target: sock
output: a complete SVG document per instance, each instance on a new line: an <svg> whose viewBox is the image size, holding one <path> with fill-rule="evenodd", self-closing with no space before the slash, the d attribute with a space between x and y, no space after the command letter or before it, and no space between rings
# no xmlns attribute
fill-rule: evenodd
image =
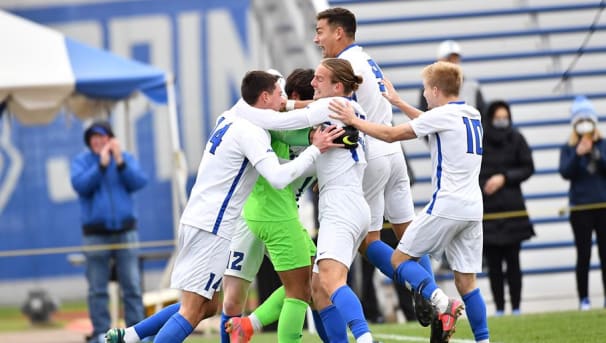
<svg viewBox="0 0 606 343"><path fill-rule="evenodd" d="M476 341L489 340L489 330L487 324L486 305L479 288L477 288L472 291L462 296L462 298L465 304L465 308L468 320Z"/></svg>
<svg viewBox="0 0 606 343"><path fill-rule="evenodd" d="M153 336L157 334L162 327L169 319L172 316L179 311L180 307L180 302L173 304L166 307L151 316L146 318L133 326L135 332L140 339ZM127 341L125 336L125 343L132 343L139 342L139 340L133 341L129 340Z"/></svg>
<svg viewBox="0 0 606 343"><path fill-rule="evenodd" d="M393 268L391 264L391 257L393 253L394 249L381 240L376 240L369 244L366 251L366 255L367 259L385 275L389 278L393 278L394 272Z"/></svg>
<svg viewBox="0 0 606 343"><path fill-rule="evenodd" d="M339 311L334 304L327 307L319 311L320 316L328 338L328 342L335 343L349 343L347 332L346 323L341 316Z"/></svg>
<svg viewBox="0 0 606 343"><path fill-rule="evenodd" d="M329 342L324 325L320 316L320 313L316 310L312 310L312 315L316 330L323 343L329 343Z"/></svg>
<svg viewBox="0 0 606 343"><path fill-rule="evenodd" d="M437 308L439 312L444 313L446 310L448 306L449 299L448 297L441 289L437 288L432 294L430 298L431 303Z"/></svg>
<svg viewBox="0 0 606 343"><path fill-rule="evenodd" d="M420 290L425 299L430 299L432 294L438 287L432 277L414 260L407 260L398 266L394 274L394 281L395 281L405 286L407 281L412 287L416 291Z"/></svg>
<svg viewBox="0 0 606 343"><path fill-rule="evenodd" d="M356 339L356 343L372 343L374 342L372 336L370 332L367 332Z"/></svg>
<svg viewBox="0 0 606 343"><path fill-rule="evenodd" d="M279 317L277 333L278 335L278 342L292 342L294 343L301 342L303 326L308 305L306 302L295 298L285 298L283 307Z"/></svg>
<svg viewBox="0 0 606 343"><path fill-rule="evenodd" d="M281 311L283 306L285 295L285 290L283 285L277 289L253 312L262 324L264 326L266 326L277 321L280 316Z"/></svg>
<svg viewBox="0 0 606 343"><path fill-rule="evenodd" d="M221 315L220 325L219 329L220 335L220 342L223 343L230 343L230 339L229 335L225 330L225 325L229 320L231 318L235 317L239 317L242 315L240 314L232 316L229 316L222 312Z"/></svg>
<svg viewBox="0 0 606 343"><path fill-rule="evenodd" d="M168 343L181 343L192 333L194 328L192 326L181 314L177 312L172 316L168 320L165 325L161 328L156 336L155 341L159 342Z"/></svg>
<svg viewBox="0 0 606 343"><path fill-rule="evenodd" d="M426 254L419 258L419 260L417 261L422 268L429 274L431 278L435 280L431 260L428 254Z"/></svg>
<svg viewBox="0 0 606 343"><path fill-rule="evenodd" d="M125 330L123 340L124 343L138 343L142 340L141 339L135 330L134 327L127 327Z"/></svg>
<svg viewBox="0 0 606 343"><path fill-rule="evenodd" d="M331 301L337 308L339 312L349 327L352 333L356 339L366 333L370 332L368 325L365 318L361 304L359 300L351 288L347 285L343 285L334 292L331 296Z"/></svg>
<svg viewBox="0 0 606 343"><path fill-rule="evenodd" d="M254 314L256 313L253 313L248 316L248 317L251 323L252 329L253 327L253 332L257 333L262 331L263 327L263 325L256 315Z"/></svg>

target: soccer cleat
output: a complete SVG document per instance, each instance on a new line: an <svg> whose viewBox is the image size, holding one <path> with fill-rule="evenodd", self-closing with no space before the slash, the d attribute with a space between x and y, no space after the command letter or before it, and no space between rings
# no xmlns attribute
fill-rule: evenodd
<svg viewBox="0 0 606 343"><path fill-rule="evenodd" d="M225 326L225 330L230 336L230 343L246 343L250 342L252 335L253 337L254 331L250 319L247 317L234 317L229 319Z"/></svg>
<svg viewBox="0 0 606 343"><path fill-rule="evenodd" d="M456 299L450 298L445 312L438 314L438 318L442 325L442 342L449 342L450 338L454 333L456 328L456 321L462 314L464 307L462 302Z"/></svg>
<svg viewBox="0 0 606 343"><path fill-rule="evenodd" d="M121 328L113 328L109 330L108 330L105 335L105 343L124 343L124 341L125 329Z"/></svg>
<svg viewBox="0 0 606 343"><path fill-rule="evenodd" d="M413 296L414 304L415 314L419 323L424 327L428 326L432 323L432 319L434 316L434 310L433 305L418 292L414 292L414 298Z"/></svg>
<svg viewBox="0 0 606 343"><path fill-rule="evenodd" d="M434 315L431 322L430 339L430 343L444 343L442 335L443 331L442 328L442 324L438 317L437 313L434 312Z"/></svg>

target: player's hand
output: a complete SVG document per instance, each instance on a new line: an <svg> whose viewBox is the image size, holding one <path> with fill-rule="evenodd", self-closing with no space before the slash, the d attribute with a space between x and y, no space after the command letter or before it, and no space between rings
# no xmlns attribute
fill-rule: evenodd
<svg viewBox="0 0 606 343"><path fill-rule="evenodd" d="M123 163L123 161L121 145L118 139L112 137L108 144L111 148L111 152L115 162L119 165Z"/></svg>
<svg viewBox="0 0 606 343"><path fill-rule="evenodd" d="M322 154L331 148L338 147L343 147L343 144L334 143L333 141L338 137L344 133L344 131L342 128L338 128L334 125L331 125L325 128L321 126L316 129L313 138L312 144L316 146Z"/></svg>
<svg viewBox="0 0 606 343"><path fill-rule="evenodd" d="M593 134L589 134L591 135L583 135L579 143L576 148L576 152L579 156L587 154L592 151L593 143Z"/></svg>
<svg viewBox="0 0 606 343"><path fill-rule="evenodd" d="M492 195L493 194L503 187L505 183L505 176L502 174L495 174L488 179L484 186L484 193L488 195Z"/></svg>
<svg viewBox="0 0 606 343"><path fill-rule="evenodd" d="M397 103L401 101L401 99L398 94L390 80L386 78L382 80L385 86L386 90L386 91L382 93L383 97L387 99L392 105L396 105Z"/></svg>
<svg viewBox="0 0 606 343"><path fill-rule="evenodd" d="M111 145L108 141L108 143L104 145L99 154L100 156L100 162L101 166L106 167L109 165L111 158Z"/></svg>
<svg viewBox="0 0 606 343"><path fill-rule="evenodd" d="M357 117L353 108L349 101L343 102L334 98L329 104L329 110L335 112L329 115L332 118L339 120L347 125L353 125L353 123Z"/></svg>

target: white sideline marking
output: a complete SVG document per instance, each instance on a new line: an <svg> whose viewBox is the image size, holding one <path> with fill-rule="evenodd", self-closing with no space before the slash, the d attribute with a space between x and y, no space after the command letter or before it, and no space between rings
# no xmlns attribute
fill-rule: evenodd
<svg viewBox="0 0 606 343"><path fill-rule="evenodd" d="M394 340L396 341L417 342L427 342L427 337L410 336L391 334L371 334L374 338ZM456 339L450 339L450 342L457 343L475 343L475 340L461 339Z"/></svg>

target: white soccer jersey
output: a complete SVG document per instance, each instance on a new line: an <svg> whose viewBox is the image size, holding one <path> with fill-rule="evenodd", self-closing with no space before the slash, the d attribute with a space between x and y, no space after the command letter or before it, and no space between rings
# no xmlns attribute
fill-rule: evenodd
<svg viewBox="0 0 606 343"><path fill-rule="evenodd" d="M352 100L344 97L329 97L316 100L305 108L282 113L254 108L241 100L233 107L238 115L263 128L276 130L285 129L297 129L321 124L334 125L338 127L344 127L343 123L338 120L328 117L331 112L328 108L329 103L334 99L341 101L350 101L357 115L362 118L366 118L366 114L359 104ZM316 167L319 186L324 185L332 181L347 186L352 185L353 180L347 177L338 178L355 164L366 166L365 147L365 135L360 132L360 143L355 150L341 149L332 149L318 157L316 161ZM339 179L337 182L332 179Z"/></svg>
<svg viewBox="0 0 606 343"><path fill-rule="evenodd" d="M352 44L339 53L338 57L346 60L350 62L356 75L362 76L363 81L356 92L354 98L365 111L368 115L367 119L371 122L392 126L392 105L381 95L385 90L382 80L384 77L380 68L370 56L358 44ZM368 136L367 141L367 158L370 160L376 157L387 155L394 153L402 153L401 146L399 142L388 143Z"/></svg>
<svg viewBox="0 0 606 343"><path fill-rule="evenodd" d="M425 207L425 211L429 214L457 220L481 220L483 213L482 195L478 179L481 166L482 154L482 138L483 132L480 114L476 109L461 101L449 103L426 112L409 122L417 137L428 136L432 163L432 183L434 190L429 204Z"/></svg>
<svg viewBox="0 0 606 343"><path fill-rule="evenodd" d="M218 119L218 123L206 146L204 154L199 166L196 180L181 218L181 223L211 232L225 238L231 239L235 225L241 213L243 205L258 177L258 172L253 168L258 162L275 154L271 148L270 139L268 132L242 119L227 111Z"/></svg>

